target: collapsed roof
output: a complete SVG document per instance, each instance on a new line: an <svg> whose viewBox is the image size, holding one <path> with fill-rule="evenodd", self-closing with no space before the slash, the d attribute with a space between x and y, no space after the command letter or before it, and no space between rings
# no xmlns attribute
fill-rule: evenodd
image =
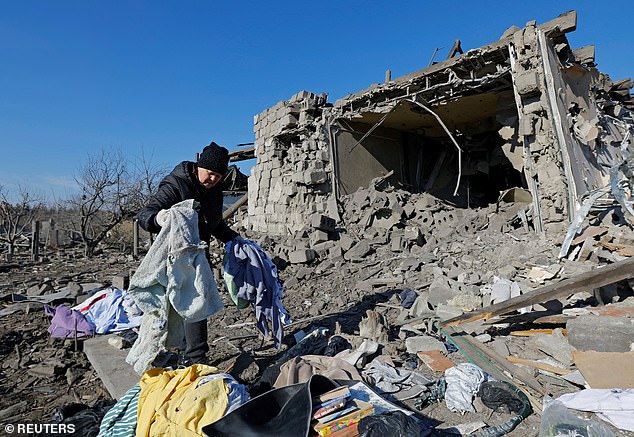
<svg viewBox="0 0 634 437"><path fill-rule="evenodd" d="M303 91L255 116L255 153L257 160L249 182L248 226L257 231L289 236L305 227L315 211L338 219L338 198L367 186L375 177L388 177L392 183L414 193L426 192L458 208L474 208L494 203L505 190L523 188L531 206L524 212L537 233L549 229L560 231L582 220L592 206L610 208L617 204L624 213L633 213L630 195L631 165L628 161L634 124L630 79L614 82L595 68L593 46L572 50L565 35L576 28L576 11L571 11L543 24L529 23L522 29L511 27L498 41L451 58L411 74L370 87L330 104L325 96Z"/></svg>

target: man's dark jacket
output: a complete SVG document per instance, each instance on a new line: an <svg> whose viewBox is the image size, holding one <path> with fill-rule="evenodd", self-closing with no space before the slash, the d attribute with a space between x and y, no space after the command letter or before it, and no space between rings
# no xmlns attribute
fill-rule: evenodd
<svg viewBox="0 0 634 437"><path fill-rule="evenodd" d="M183 161L175 167L173 171L162 180L156 193L152 197L146 207L139 212L138 217L141 227L149 232L158 233L160 228L155 220L156 214L162 209L168 209L172 206L184 200L193 199L200 203L199 220L199 229L201 241L209 241L211 235L225 243L239 235L229 228L222 218L222 207L223 203L222 182L208 190L200 184L195 173L195 163L188 161Z"/></svg>

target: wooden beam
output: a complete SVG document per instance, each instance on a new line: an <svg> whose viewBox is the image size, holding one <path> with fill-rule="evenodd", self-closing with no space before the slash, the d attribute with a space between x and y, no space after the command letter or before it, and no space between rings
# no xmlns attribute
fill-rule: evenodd
<svg viewBox="0 0 634 437"><path fill-rule="evenodd" d="M248 193L246 193L227 209L223 214L223 220L225 220L232 216L243 204L247 203L248 199Z"/></svg>
<svg viewBox="0 0 634 437"><path fill-rule="evenodd" d="M255 147L247 148L230 152L228 153L230 162L236 162L255 158Z"/></svg>
<svg viewBox="0 0 634 437"><path fill-rule="evenodd" d="M497 378L503 379L509 379L503 374L499 374L505 370L514 380L520 382L541 395L549 394L548 392L530 372L511 363L504 357L482 343L464 331L456 331L451 326L449 335L454 342L458 344L463 351L478 351L480 355L476 354L469 354L470 358L477 362L480 367Z"/></svg>
<svg viewBox="0 0 634 437"><path fill-rule="evenodd" d="M634 278L634 258L631 258L583 273L575 277L560 281L560 282L539 288L514 298L444 321L440 322L440 326L451 326L483 319L487 319L532 305L541 303L564 296L570 295L582 291L588 291L626 279Z"/></svg>
<svg viewBox="0 0 634 437"><path fill-rule="evenodd" d="M534 360L530 360L517 357L511 355L506 357L508 361L509 361L515 364L526 365L532 367L552 373L558 375L565 375L573 372L572 370L560 368L546 363L542 363L538 361Z"/></svg>
<svg viewBox="0 0 634 437"><path fill-rule="evenodd" d="M510 363L503 357L463 331L457 331L452 327L448 327L446 331L441 328L440 330L448 339L456 345L465 356L485 371L499 380L506 381L512 384L515 382L522 383L518 387L528 398L533 408L534 413L541 415L542 408L541 399L545 395L550 393L543 387L535 377L526 370L520 367Z"/></svg>

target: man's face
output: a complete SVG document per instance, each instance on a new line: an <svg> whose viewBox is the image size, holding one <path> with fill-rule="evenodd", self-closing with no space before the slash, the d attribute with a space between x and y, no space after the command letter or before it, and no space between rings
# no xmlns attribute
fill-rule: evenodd
<svg viewBox="0 0 634 437"><path fill-rule="evenodd" d="M199 181L206 189L210 189L217 185L222 179L222 175L219 173L199 167L197 169L197 174Z"/></svg>

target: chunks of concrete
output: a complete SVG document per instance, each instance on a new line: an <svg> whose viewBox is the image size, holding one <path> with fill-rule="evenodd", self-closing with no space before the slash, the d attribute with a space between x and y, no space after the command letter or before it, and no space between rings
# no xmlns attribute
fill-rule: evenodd
<svg viewBox="0 0 634 437"><path fill-rule="evenodd" d="M573 364L572 353L575 349L567 340L563 335L562 330L558 328L554 330L552 334L541 334L535 335L532 339L534 345L539 349L552 357L564 365L569 366Z"/></svg>
<svg viewBox="0 0 634 437"><path fill-rule="evenodd" d="M317 170L304 173L304 178L303 182L307 185L313 185L320 184L326 182L328 178L327 173L323 170Z"/></svg>
<svg viewBox="0 0 634 437"><path fill-rule="evenodd" d="M429 288L429 297L428 299L429 303L435 307L442 303L444 304L458 295L458 291L451 288L449 282L445 279L441 277L436 277L432 283Z"/></svg>
<svg viewBox="0 0 634 437"><path fill-rule="evenodd" d="M588 315L569 320L566 324L568 342L578 350L585 351L592 350L600 352L629 352L634 342L634 320L626 317L606 316L598 316Z"/></svg>
<svg viewBox="0 0 634 437"><path fill-rule="evenodd" d="M344 254L344 259L348 261L355 262L359 262L368 255L373 251L369 244L368 240L361 240L353 246Z"/></svg>
<svg viewBox="0 0 634 437"><path fill-rule="evenodd" d="M129 275L126 273L119 273L121 274L114 275L111 280L112 287L122 290L126 290L129 286Z"/></svg>
<svg viewBox="0 0 634 437"><path fill-rule="evenodd" d="M329 236L327 232L317 229L311 235L309 240L312 247L313 246L318 245L318 244L323 243L329 240Z"/></svg>
<svg viewBox="0 0 634 437"><path fill-rule="evenodd" d="M349 250L354 246L355 242L352 238L347 235L343 235L340 237L339 244L340 247L344 252Z"/></svg>
<svg viewBox="0 0 634 437"><path fill-rule="evenodd" d="M418 352L423 351L439 350L446 355L447 351L446 346L442 342L435 338L427 335L420 336L410 337L405 340L407 352L414 354Z"/></svg>
<svg viewBox="0 0 634 437"><path fill-rule="evenodd" d="M531 70L520 73L516 77L516 84L518 92L521 96L526 96L538 93L540 92L539 83L539 77L538 72Z"/></svg>
<svg viewBox="0 0 634 437"><path fill-rule="evenodd" d="M29 296L41 296L50 293L54 291L54 288L49 281L36 285L34 285L28 288L26 294Z"/></svg>
<svg viewBox="0 0 634 437"><path fill-rule="evenodd" d="M416 245L424 245L424 239L419 227L417 226L407 226L404 231L403 236L406 240L411 242Z"/></svg>
<svg viewBox="0 0 634 437"><path fill-rule="evenodd" d="M289 253L288 257L288 261L292 264L296 264L309 263L316 259L316 252L312 249L300 249Z"/></svg>
<svg viewBox="0 0 634 437"><path fill-rule="evenodd" d="M335 220L331 218L321 214L313 214L311 217L311 226L315 229L323 231L327 233L330 232L334 232L336 224Z"/></svg>

